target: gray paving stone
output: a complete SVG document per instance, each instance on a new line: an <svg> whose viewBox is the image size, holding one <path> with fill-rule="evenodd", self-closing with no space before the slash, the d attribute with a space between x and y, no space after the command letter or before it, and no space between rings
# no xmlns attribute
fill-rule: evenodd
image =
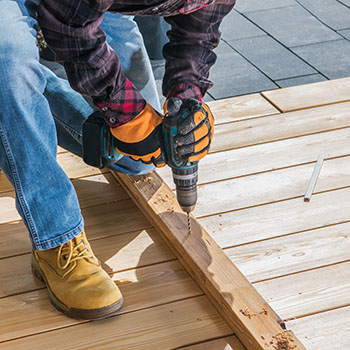
<svg viewBox="0 0 350 350"><path fill-rule="evenodd" d="M335 79L350 76L350 42L345 39L340 40L293 48L294 52L305 60L311 65L330 79Z"/></svg>
<svg viewBox="0 0 350 350"><path fill-rule="evenodd" d="M303 76L299 77L281 80L277 80L274 82L282 88L293 86L308 84L327 80L325 77L320 74L313 74L311 75Z"/></svg>
<svg viewBox="0 0 350 350"><path fill-rule="evenodd" d="M303 75L312 74L317 72L293 53L280 44L272 38L268 36L260 37L229 42L230 44L250 62L261 70L273 80L283 79L291 77L297 77Z"/></svg>
<svg viewBox="0 0 350 350"><path fill-rule="evenodd" d="M288 47L291 47L339 39L339 35L321 23L313 16L300 6L294 6L264 11L251 12L246 15L254 22L269 33L273 37Z"/></svg>
<svg viewBox="0 0 350 350"><path fill-rule="evenodd" d="M233 10L225 17L220 27L222 34L222 38L226 40L234 40L264 35L266 35L266 33L260 29L255 25L240 14Z"/></svg>
<svg viewBox="0 0 350 350"><path fill-rule="evenodd" d="M347 30L341 30L337 32L342 35L349 40L350 40L350 29L345 29Z"/></svg>
<svg viewBox="0 0 350 350"><path fill-rule="evenodd" d="M350 7L350 0L338 0L338 2L339 2Z"/></svg>
<svg viewBox="0 0 350 350"><path fill-rule="evenodd" d="M350 8L334 0L297 0L315 16L324 23L333 29L337 30L349 28L350 26Z"/></svg>
<svg viewBox="0 0 350 350"><path fill-rule="evenodd" d="M296 4L294 0L263 0L265 1L259 0L237 0L237 2L235 8L240 12L248 12L266 10L276 8L284 7L294 5Z"/></svg>
<svg viewBox="0 0 350 350"><path fill-rule="evenodd" d="M212 68L210 74L210 78L215 84L213 88L209 90L210 94L216 99L246 94L266 90L277 88L275 84L241 56L230 48L227 44L222 41L219 46L215 51L218 56L217 62Z"/></svg>

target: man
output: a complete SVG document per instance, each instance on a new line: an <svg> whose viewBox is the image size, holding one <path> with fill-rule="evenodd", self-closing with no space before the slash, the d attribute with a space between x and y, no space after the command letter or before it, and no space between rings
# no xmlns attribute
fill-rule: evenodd
<svg viewBox="0 0 350 350"><path fill-rule="evenodd" d="M26 0L1 0L0 5L0 78L1 82L0 97L0 166L16 190L16 206L29 232L33 250L33 271L47 283L52 301L56 307L70 316L78 318L103 318L113 313L121 307L122 299L118 288L101 268L88 243L84 231L84 224L74 187L56 161L57 137L60 145L76 154L81 155L81 124L94 110L80 94L72 90L66 80L60 79L48 69L39 63L35 14L36 3ZM155 108L160 109L154 81L141 36L131 16L117 15L106 16L103 24L112 46L119 51L123 70L134 82ZM137 162L125 156L117 164L109 165L112 169L130 174L143 174L153 170L154 166ZM89 276L88 280L84 280L85 275ZM57 283L55 278L64 283ZM128 41L133 44L124 45Z"/></svg>
<svg viewBox="0 0 350 350"><path fill-rule="evenodd" d="M180 105L190 114L179 127L181 134L177 139L178 153L191 161L197 161L207 154L213 134L213 118L208 107L202 102L202 98L212 83L208 80L209 70L217 57L212 51L218 44L220 35L219 26L223 18L233 7L235 0L182 0L102 0L98 1L82 0L41 0L38 12L40 25L46 40L64 66L71 86L80 93L91 97L107 123L115 139L117 149L134 160L160 167L166 165L161 128L163 119L121 71L118 56L106 42L105 34L99 25L106 11L136 15L162 15L171 26L168 36L170 40L164 47L164 55L166 59L166 71L163 83L163 93L167 99L164 109L165 115L169 107L179 109ZM98 318L111 314L121 306L122 297L106 278L101 278L94 284L94 270L87 266L88 257L81 257L80 240L73 239L69 245L70 251L76 251L73 262L70 254L66 263L55 264L56 255L66 257L69 252L58 250L47 253L47 259L35 254L33 262L36 273L45 279L55 305L73 316L78 314L82 318ZM66 274L71 276L65 280L58 272L63 267L68 268Z"/></svg>

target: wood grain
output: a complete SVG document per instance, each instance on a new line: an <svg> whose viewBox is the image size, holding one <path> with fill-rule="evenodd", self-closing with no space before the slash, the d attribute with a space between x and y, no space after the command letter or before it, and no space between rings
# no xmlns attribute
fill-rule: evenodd
<svg viewBox="0 0 350 350"><path fill-rule="evenodd" d="M194 298L154 307L147 309L129 313L102 321L88 323L60 329L53 332L44 333L0 344L0 350L41 350L45 349L56 350L66 350L70 349L91 350L111 349L116 350L161 350L174 348L201 341L206 339L230 335L231 330L204 296Z"/></svg>
<svg viewBox="0 0 350 350"><path fill-rule="evenodd" d="M349 148L350 142L350 128L345 128L339 130L304 136L268 143L216 153L209 154L199 162L199 185L211 182L244 176L307 163L314 162L317 158L319 154L324 154L326 159L350 154ZM173 190L174 186L170 167L164 167L157 170L160 175Z"/></svg>
<svg viewBox="0 0 350 350"><path fill-rule="evenodd" d="M225 249L225 252L233 262L251 282L259 281L318 267L345 261L349 258L350 244L350 223L341 224L288 236L276 238L246 245Z"/></svg>
<svg viewBox="0 0 350 350"><path fill-rule="evenodd" d="M253 284L255 287L261 293L284 320L315 313L349 304L350 286L350 262L338 264L273 279Z"/></svg>
<svg viewBox="0 0 350 350"><path fill-rule="evenodd" d="M85 222L85 226L89 240L91 240L134 231L150 228L151 226L133 202L129 199L127 200L104 204L83 209L82 212ZM0 258L31 252L31 246L29 240L29 234L22 221L16 221L9 224L4 224L0 225ZM12 244L9 244L10 240Z"/></svg>
<svg viewBox="0 0 350 350"><path fill-rule="evenodd" d="M272 349L275 336L283 331L279 324L280 319L221 250L203 228L196 221L192 219L192 231L190 235L187 234L187 221L178 204L175 197L171 191L155 172L150 175L136 178L120 174L114 174L157 229L161 232L163 237L187 270L214 304L245 346L250 349L267 349L265 343L273 342L268 346ZM296 349L305 348L295 339ZM247 311L257 317L247 316Z"/></svg>
<svg viewBox="0 0 350 350"><path fill-rule="evenodd" d="M292 327L305 344L308 350L312 350L345 349L350 349L350 340L349 333L350 326L349 322L350 318L350 306L343 307L343 308L317 314L287 322L289 326Z"/></svg>
<svg viewBox="0 0 350 350"><path fill-rule="evenodd" d="M124 305L119 315L183 299L201 295L202 293L177 260L147 267L139 268L117 273L111 276L121 290L124 297ZM80 323L79 321L68 318L59 312L50 304L48 294L46 289L40 290L0 299L0 342L30 335L42 332L46 332Z"/></svg>
<svg viewBox="0 0 350 350"><path fill-rule="evenodd" d="M173 255L156 232L152 229L133 232L121 235L116 235L102 239L94 240L90 242L94 252L98 258L102 261L103 268L109 273L113 273L142 266L146 266L166 261L175 259ZM0 297L3 297L39 289L45 286L33 276L30 266L30 254L25 254L0 260Z"/></svg>
<svg viewBox="0 0 350 350"><path fill-rule="evenodd" d="M210 150L214 152L250 146L275 141L306 135L348 127L350 126L350 102L338 104L285 113L278 115L268 116L255 119L245 120L234 123L219 125L215 128L215 135Z"/></svg>
<svg viewBox="0 0 350 350"><path fill-rule="evenodd" d="M206 217L199 220L203 226L207 229L210 234L221 247L225 247L242 244L293 233L349 221L350 203L350 188L343 189L314 195L311 203L306 203L300 198L293 199L226 213Z"/></svg>
<svg viewBox="0 0 350 350"><path fill-rule="evenodd" d="M288 168L234 179L211 183L198 187L198 202L193 214L197 217L210 215L273 202L298 197L303 197L314 169L315 163L298 166ZM314 194L320 192L340 188L348 185L350 177L350 156L347 157L325 161L318 179ZM313 203L305 203L311 205Z"/></svg>
<svg viewBox="0 0 350 350"><path fill-rule="evenodd" d="M215 350L243 350L245 349L243 345L238 339L237 337L233 336L229 337L227 337L206 342L191 346L182 347L178 350Z"/></svg>
<svg viewBox="0 0 350 350"><path fill-rule="evenodd" d="M329 81L320 82L306 85L292 87L264 92L262 94L265 98L279 108L283 112L300 109L346 101L350 101L350 78L343 78Z"/></svg>
<svg viewBox="0 0 350 350"><path fill-rule="evenodd" d="M274 107L264 98L259 94L252 94L250 95L241 96L237 97L229 98L222 100L209 102L208 104L212 112L215 117L215 125L226 123L263 116L281 113Z"/></svg>

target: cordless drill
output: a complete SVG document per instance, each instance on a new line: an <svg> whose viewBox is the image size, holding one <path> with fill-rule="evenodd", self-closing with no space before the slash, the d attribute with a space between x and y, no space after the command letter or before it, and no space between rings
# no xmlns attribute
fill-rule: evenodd
<svg viewBox="0 0 350 350"><path fill-rule="evenodd" d="M197 200L198 162L191 162L188 160L188 156L181 156L177 151L176 137L179 133L178 130L178 126L180 122L188 117L192 113L187 109L181 109L182 103L180 99L172 98L174 99L169 100L167 108L168 110L162 125L164 141L164 146L167 162L167 163L172 169L174 183L176 187L176 193L178 202L184 212L188 214L194 209Z"/></svg>
<svg viewBox="0 0 350 350"><path fill-rule="evenodd" d="M164 140L164 147L167 163L172 169L174 182L176 187L177 200L183 211L187 213L189 232L191 230L189 213L194 209L197 201L197 190L196 186L198 177L198 162L189 162L187 156L181 156L177 153L176 140L176 135L178 135L178 123L189 115L190 111L186 110L182 111L180 107L180 103L176 103L178 99L174 99L162 125L162 129ZM86 164L99 168L104 168L109 162L113 163L120 159L123 155L118 152L114 144L114 139L110 131L109 126L105 123L101 114L96 111L86 119L83 125L83 158Z"/></svg>

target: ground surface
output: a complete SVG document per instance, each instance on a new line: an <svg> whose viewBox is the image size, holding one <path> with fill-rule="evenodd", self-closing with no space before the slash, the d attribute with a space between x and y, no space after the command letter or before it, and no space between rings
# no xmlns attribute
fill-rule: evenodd
<svg viewBox="0 0 350 350"><path fill-rule="evenodd" d="M235 8L224 20L221 27L222 33L222 40L216 51L218 58L216 65L211 70L210 77L215 85L206 97L207 101L285 87L345 77L350 76L350 0L237 0ZM155 70L158 86L160 86L163 72L162 66Z"/></svg>

